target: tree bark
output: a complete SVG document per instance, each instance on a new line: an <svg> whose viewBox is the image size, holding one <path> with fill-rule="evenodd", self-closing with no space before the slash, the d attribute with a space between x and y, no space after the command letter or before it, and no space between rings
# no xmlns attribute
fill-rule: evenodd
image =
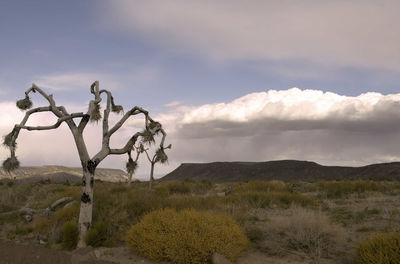
<svg viewBox="0 0 400 264"><path fill-rule="evenodd" d="M153 176L154 172L154 168L155 162L152 162L151 165L150 177L149 186L150 191L152 188L152 184L154 179Z"/></svg>
<svg viewBox="0 0 400 264"><path fill-rule="evenodd" d="M130 186L132 181L132 178L133 174L131 173L129 173L128 184L128 186Z"/></svg>
<svg viewBox="0 0 400 264"><path fill-rule="evenodd" d="M94 176L95 169L83 168L82 188L82 192L80 210L78 223L80 232L78 245L78 249L86 246L85 237L87 233L91 226L92 220L93 198Z"/></svg>

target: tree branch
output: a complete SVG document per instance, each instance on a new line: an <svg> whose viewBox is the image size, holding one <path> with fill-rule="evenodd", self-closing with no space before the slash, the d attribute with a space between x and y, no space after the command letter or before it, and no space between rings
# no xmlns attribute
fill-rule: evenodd
<svg viewBox="0 0 400 264"><path fill-rule="evenodd" d="M87 113L86 114L81 120L78 126L78 132L82 134L84 130L90 119L90 116L95 106L101 102L101 99L99 89L99 81L95 81L91 86L90 89L91 93L95 96L95 99L90 101Z"/></svg>
<svg viewBox="0 0 400 264"><path fill-rule="evenodd" d="M16 127L21 129L25 129L29 131L36 130L49 130L58 128L64 121L70 120L74 118L82 117L85 115L82 113L73 113L73 114L59 118L55 124L50 126L30 126L20 125L16 125Z"/></svg>
<svg viewBox="0 0 400 264"><path fill-rule="evenodd" d="M117 149L111 149L109 150L109 154L115 155L119 155L124 154L131 150L134 145L136 142L139 136L141 136L144 134L141 132L137 132L131 137L123 148Z"/></svg>
<svg viewBox="0 0 400 264"><path fill-rule="evenodd" d="M113 134L127 121L130 116L136 115L142 113L145 115L145 124L147 128L148 126L148 120L153 121L148 115L148 111L147 111L140 107L136 106L135 106L124 115L120 120L120 121L115 124L114 127L109 130L107 134L109 137Z"/></svg>
<svg viewBox="0 0 400 264"><path fill-rule="evenodd" d="M111 92L110 92L106 90L101 90L100 93L106 93L107 95L107 100L106 109L104 110L103 125L103 140L102 144L109 145L109 143L110 137L108 137L106 136L109 129L109 117L111 105L111 99L112 97Z"/></svg>
<svg viewBox="0 0 400 264"><path fill-rule="evenodd" d="M147 149L144 149L145 152L148 160L151 164L155 158L155 156L154 154L153 159L151 159L147 151Z"/></svg>
<svg viewBox="0 0 400 264"><path fill-rule="evenodd" d="M61 108L61 109L57 107L52 95L51 94L49 95L43 91L43 90L33 83L31 88L29 88L25 93L27 97L31 91L32 92L36 93L36 91L40 93L49 103L51 108L50 110L58 117L60 117L64 116L68 114L65 109L66 108Z"/></svg>

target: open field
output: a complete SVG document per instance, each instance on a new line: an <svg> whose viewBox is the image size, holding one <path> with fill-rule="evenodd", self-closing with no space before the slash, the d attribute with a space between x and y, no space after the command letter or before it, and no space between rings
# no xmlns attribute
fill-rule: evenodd
<svg viewBox="0 0 400 264"><path fill-rule="evenodd" d="M400 223L400 183L396 181L368 181L370 180L299 182L265 181L214 183L208 180L196 181L187 180L183 182L167 181L156 182L154 189L149 191L147 183L134 182L129 188L126 184L95 181L94 226L105 233L94 240L93 247L110 248L107 260L118 261L118 250L125 247L125 235L130 226L139 222L145 214L159 209L172 208L177 210L192 209L232 217L245 232L251 243L249 250L238 259L238 263L349 263L355 262L357 244L377 232L399 231ZM77 221L81 188L78 184L42 182L38 183L0 184L0 238L24 243L40 245L47 248L64 249L62 226L69 221ZM62 197L72 197L72 202L60 205L51 212L43 210ZM30 208L36 210L32 221L23 218L20 213L15 211L21 208ZM121 256L120 263L129 258L130 253L126 253L125 258ZM138 256L131 255L131 259Z"/></svg>

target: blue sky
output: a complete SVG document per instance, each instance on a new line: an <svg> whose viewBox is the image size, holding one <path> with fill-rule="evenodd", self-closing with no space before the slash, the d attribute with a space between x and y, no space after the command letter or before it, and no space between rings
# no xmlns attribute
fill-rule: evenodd
<svg viewBox="0 0 400 264"><path fill-rule="evenodd" d="M270 125L251 135L236 135L230 139L232 132L225 134L211 134L206 138L207 144L194 139L183 144L178 139L184 131L184 135L197 135L196 129L204 129L221 121L240 122L218 112L216 105L226 107L240 98L251 95L256 99L269 90L281 91L283 106L293 95L302 102L310 102L305 89L323 93L321 98L331 98L330 93L347 98L353 102L352 107L370 104L359 95L373 92L377 93L370 113L388 115L376 106L379 100L397 104L400 79L400 19L396 11L400 8L397 1L215 1L122 1L87 1L37 1L1 0L0 5L0 100L3 110L22 95L32 82L54 94L56 101L72 108L84 107L90 99L89 86L94 80L99 80L101 87L112 91L117 102L126 108L136 105L144 107L171 127L171 139L177 147L171 150L171 165L162 170L167 171L183 162L200 162L216 160L264 160L286 158L315 160L327 164L364 164L373 162L397 160L397 150L389 149L389 142L374 141L372 132L367 134L370 150L380 154L369 159L361 155L356 146L350 145L330 155L299 143L295 150L279 151L281 145L276 145L276 153L263 152L261 143L255 156L251 142L269 141L282 142L271 138L256 138L260 133L269 134ZM241 155L208 155L209 149L197 154L185 146L192 144L216 146L225 140L227 145L240 141L248 147ZM297 129L283 130L280 136L302 130L304 134L290 135L290 142L322 130L332 133L329 127L315 129ZM62 162L51 157L40 160L21 154L22 161L29 165ZM315 144L321 146L338 140L353 142L353 134L336 138L337 132L335 136L324 138ZM208 105L210 118L198 120L191 113ZM276 117L256 112L254 120ZM13 124L2 124L1 132L8 130ZM320 120L330 121L330 115L319 115ZM242 121L242 125L251 127L250 118ZM247 100L244 109L254 104L253 100ZM288 92L295 86L303 93ZM28 153L29 148L20 147L21 153ZM224 146L228 153L236 152L232 148ZM69 165L77 164L75 160L64 162ZM110 161L104 165L113 166L117 161ZM315 118L310 114L301 117L306 119ZM389 122L397 122L397 113ZM273 97L265 97L265 105ZM339 131L347 131L345 123ZM1 155L6 157L6 151L2 150ZM293 113L283 118L299 115ZM306 110L316 113L314 108Z"/></svg>

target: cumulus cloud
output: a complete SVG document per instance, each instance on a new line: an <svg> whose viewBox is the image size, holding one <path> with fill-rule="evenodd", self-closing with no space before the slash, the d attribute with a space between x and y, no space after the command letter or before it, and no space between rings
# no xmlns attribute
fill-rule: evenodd
<svg viewBox="0 0 400 264"><path fill-rule="evenodd" d="M185 50L209 58L219 60L246 60L251 59L273 61L307 61L320 65L348 66L390 69L400 71L400 54L398 50L400 43L400 34L397 26L400 22L397 10L400 8L399 2L392 0L378 2L374 1L320 1L310 0L298 2L288 1L214 1L210 0L201 2L180 0L168 1L157 0L141 1L120 0L107 2L107 11L110 15L108 27L130 33L140 33L175 51ZM284 74L288 69L276 69Z"/></svg>
<svg viewBox="0 0 400 264"><path fill-rule="evenodd" d="M377 93L368 93L353 97L346 96L314 90L301 90L296 87L288 90L278 91L272 90L265 92L249 94L228 103L209 104L198 107L177 108L175 112L160 117L163 123L169 123L174 120L175 127L171 130L170 139L174 147L171 151L171 160L180 160L184 162L206 162L228 160L262 161L280 159L290 159L311 160L330 165L359 165L377 162L386 162L400 159L400 111L400 94L384 95Z"/></svg>

